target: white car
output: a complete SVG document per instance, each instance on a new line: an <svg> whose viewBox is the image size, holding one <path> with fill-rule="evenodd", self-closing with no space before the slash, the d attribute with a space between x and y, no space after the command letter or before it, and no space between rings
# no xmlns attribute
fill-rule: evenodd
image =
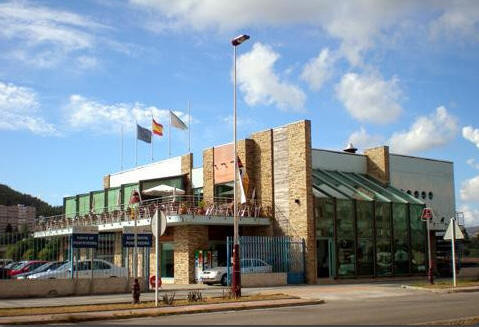
<svg viewBox="0 0 479 327"><path fill-rule="evenodd" d="M205 284L209 284L220 283L224 286L228 285L227 284L227 267L216 267L203 271L200 276L200 280ZM272 266L266 262L260 259L250 259L246 258L240 260L241 273L268 273L272 272ZM232 269L230 266L230 273Z"/></svg>
<svg viewBox="0 0 479 327"><path fill-rule="evenodd" d="M96 278L123 277L128 278L128 272L126 268L116 266L107 261L99 259L93 259L93 277ZM71 263L67 262L56 270L32 274L26 278L36 280L39 279L67 279L71 278ZM75 264L73 272L73 278L80 278L84 279L92 277L91 262L90 260L76 262Z"/></svg>

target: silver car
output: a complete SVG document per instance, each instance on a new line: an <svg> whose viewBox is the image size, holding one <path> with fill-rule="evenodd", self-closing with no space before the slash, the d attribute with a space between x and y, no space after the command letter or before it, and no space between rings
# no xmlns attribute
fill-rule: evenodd
<svg viewBox="0 0 479 327"><path fill-rule="evenodd" d="M240 260L241 273L272 273L272 266L266 262L260 259L254 259L246 258ZM202 272L200 276L200 280L205 284L209 284L220 283L224 286L228 285L227 284L227 267L217 267L209 269ZM230 273L232 268L230 266Z"/></svg>
<svg viewBox="0 0 479 327"><path fill-rule="evenodd" d="M80 278L84 279L92 277L92 273L94 278L123 277L128 278L128 272L126 268L116 266L107 261L99 259L94 259L93 264L93 273L91 268L91 260L80 261L75 263L73 271L73 278ZM71 267L71 263L67 262L56 270L33 274L27 277L29 279L66 279L71 278L72 274Z"/></svg>

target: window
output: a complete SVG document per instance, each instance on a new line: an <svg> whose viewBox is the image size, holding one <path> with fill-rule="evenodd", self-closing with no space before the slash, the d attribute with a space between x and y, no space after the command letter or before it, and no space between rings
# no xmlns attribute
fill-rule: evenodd
<svg viewBox="0 0 479 327"><path fill-rule="evenodd" d="M355 257L354 217L353 202L349 200L341 200L337 199L337 237L338 255L337 259L338 269L338 275L342 277L350 276L354 276L356 272Z"/></svg>
<svg viewBox="0 0 479 327"><path fill-rule="evenodd" d="M433 198L433 192L430 191L428 194L429 200L432 200Z"/></svg>
<svg viewBox="0 0 479 327"><path fill-rule="evenodd" d="M99 261L94 261L94 270L104 270L111 269L111 267L107 264L103 262Z"/></svg>
<svg viewBox="0 0 479 327"><path fill-rule="evenodd" d="M356 201L357 209L357 229L358 247L357 251L358 261L358 275L370 276L374 274L374 248L373 225L374 214L373 213L373 203L364 201Z"/></svg>
<svg viewBox="0 0 479 327"><path fill-rule="evenodd" d="M422 191L421 194L422 199L426 199L426 192L424 191Z"/></svg>
<svg viewBox="0 0 479 327"><path fill-rule="evenodd" d="M393 261L395 274L404 274L409 273L409 252L408 229L407 208L407 204L393 203L393 220L394 242L394 250Z"/></svg>
<svg viewBox="0 0 479 327"><path fill-rule="evenodd" d="M388 203L376 202L375 211L376 233L376 272L378 276L392 275L392 260L391 237L391 204Z"/></svg>
<svg viewBox="0 0 479 327"><path fill-rule="evenodd" d="M417 191L414 192L414 197L418 198L419 196L419 192Z"/></svg>
<svg viewBox="0 0 479 327"><path fill-rule="evenodd" d="M410 189L409 191L408 189L407 194L412 195L412 193Z"/></svg>

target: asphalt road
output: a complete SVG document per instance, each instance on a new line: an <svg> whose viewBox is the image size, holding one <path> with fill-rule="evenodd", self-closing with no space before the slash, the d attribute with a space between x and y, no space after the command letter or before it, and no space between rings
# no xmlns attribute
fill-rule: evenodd
<svg viewBox="0 0 479 327"><path fill-rule="evenodd" d="M465 293L443 294L428 293L420 292L408 292L400 295L389 297L362 297L355 300L331 300L324 304L312 306L229 312L181 315L149 318L103 321L95 321L90 324L113 324L117 325L128 324L154 325L169 324L203 324L207 325L220 324L271 324L275 325L288 324L388 324L410 324L475 316L479 316L479 293Z"/></svg>

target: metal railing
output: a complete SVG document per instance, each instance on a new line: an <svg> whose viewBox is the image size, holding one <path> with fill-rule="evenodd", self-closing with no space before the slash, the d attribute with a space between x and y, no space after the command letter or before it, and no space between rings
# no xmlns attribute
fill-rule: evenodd
<svg viewBox="0 0 479 327"><path fill-rule="evenodd" d="M138 205L120 205L101 208L92 208L90 212L81 215L69 216L65 214L47 217L37 218L35 226L35 232L69 228L75 226L89 226L118 223L132 220L136 217L138 219L147 219L152 217L157 209L165 211L166 215L216 216L221 217L233 217L233 202L231 198L225 198L215 197L213 201L203 200L198 196L186 195L165 196L153 199L143 201ZM238 217L256 217L269 218L273 217L274 211L272 205L261 202L251 200L246 203L238 205Z"/></svg>

